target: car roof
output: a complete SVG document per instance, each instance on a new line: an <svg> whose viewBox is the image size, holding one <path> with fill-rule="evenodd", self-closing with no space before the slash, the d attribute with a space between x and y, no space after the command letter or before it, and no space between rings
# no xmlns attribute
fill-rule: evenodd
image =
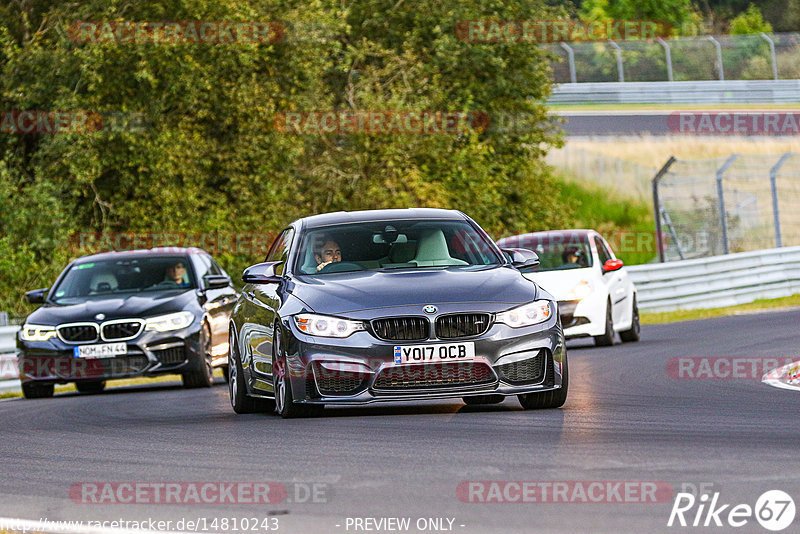
<svg viewBox="0 0 800 534"><path fill-rule="evenodd" d="M112 260L132 258L153 257L163 257L186 256L193 254L207 253L202 249L194 247L157 247L159 248L130 250L124 251L111 251L94 254L81 257L75 260L75 263L84 263L93 261Z"/></svg>
<svg viewBox="0 0 800 534"><path fill-rule="evenodd" d="M408 208L404 209L389 209L354 211L341 211L310 216L295 221L306 228L322 227L335 224L392 220L440 219L457 220L465 220L466 216L461 211L432 208Z"/></svg>

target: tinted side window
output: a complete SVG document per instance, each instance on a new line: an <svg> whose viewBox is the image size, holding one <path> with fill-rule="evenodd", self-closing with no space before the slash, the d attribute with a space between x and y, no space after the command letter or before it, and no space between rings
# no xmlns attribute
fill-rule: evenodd
<svg viewBox="0 0 800 534"><path fill-rule="evenodd" d="M204 254L198 254L194 256L197 261L195 262L198 272L198 278L202 281L206 275L211 274L215 274L211 270L211 265L210 258Z"/></svg>
<svg viewBox="0 0 800 534"><path fill-rule="evenodd" d="M280 275L285 267L291 245L294 232L292 228L288 228L281 233L272 245L268 254L264 262L283 262L284 265L279 267L275 272Z"/></svg>

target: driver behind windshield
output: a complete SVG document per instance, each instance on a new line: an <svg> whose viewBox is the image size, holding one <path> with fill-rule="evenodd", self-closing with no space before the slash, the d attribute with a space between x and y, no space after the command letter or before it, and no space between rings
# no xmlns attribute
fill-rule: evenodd
<svg viewBox="0 0 800 534"><path fill-rule="evenodd" d="M169 265L165 270L165 277L162 284L174 284L181 288L190 286L188 279L186 267L182 261L178 261Z"/></svg>
<svg viewBox="0 0 800 534"><path fill-rule="evenodd" d="M314 257L318 264L315 270L318 272L331 263L341 262L342 260L341 249L338 243L329 236L322 236L317 242L314 249Z"/></svg>

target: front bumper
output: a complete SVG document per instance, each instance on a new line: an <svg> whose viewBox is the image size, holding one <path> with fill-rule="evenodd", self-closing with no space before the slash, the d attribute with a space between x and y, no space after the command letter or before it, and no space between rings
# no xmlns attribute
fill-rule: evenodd
<svg viewBox="0 0 800 534"><path fill-rule="evenodd" d="M81 345L67 343L56 337L47 341L37 342L18 341L19 357L19 374L21 382L63 383L137 377L143 376L150 377L162 374L179 373L199 358L202 352L200 345L200 321L196 322L184 329L168 332L145 331L136 338L125 342L127 346L127 354L104 358L83 358L75 356L74 349Z"/></svg>
<svg viewBox="0 0 800 534"><path fill-rule="evenodd" d="M566 339L594 336L600 336L605 332L606 304L607 296L597 290L585 298L577 300L558 300L558 307Z"/></svg>
<svg viewBox="0 0 800 534"><path fill-rule="evenodd" d="M496 322L481 336L462 340L430 339L423 341L382 341L367 332L358 332L345 339L322 338L305 335L292 324L285 325L290 333L286 354L295 402L348 405L395 401L435 399L492 394L515 395L561 388L563 363L567 357L560 323L554 317L545 323L523 328L513 328ZM462 342L474 343L475 360L470 362L428 363L424 364L394 363L394 346L424 345Z"/></svg>

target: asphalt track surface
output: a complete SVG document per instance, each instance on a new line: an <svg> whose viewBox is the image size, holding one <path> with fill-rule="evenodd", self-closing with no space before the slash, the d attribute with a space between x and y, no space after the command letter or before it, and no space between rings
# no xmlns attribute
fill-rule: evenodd
<svg viewBox="0 0 800 534"><path fill-rule="evenodd" d="M267 414L237 416L230 410L226 387L220 384L209 390L186 390L171 385L136 386L91 396L65 394L42 400L0 401L0 473L0 516L33 519L83 520L278 517L281 533L366 531L346 528L348 517L410 517L413 533L418 518L453 518L453 533L727 531L731 528L666 528L673 500L653 504L581 503L463 503L455 491L461 481L667 481L676 491L689 484L720 492L720 503L754 505L761 492L777 488L791 494L800 505L798 462L800 393L769 387L756 379L694 380L670 378L665 367L674 356L694 356L799 358L800 309L645 327L642 342L598 349L584 342L569 343L570 392L563 410L523 411L514 398L494 407L468 408L456 400L327 409L324 418L286 421ZM278 481L290 488L288 500L272 505L142 504L77 504L69 499L70 485L87 481L197 482L202 481ZM317 502L299 502L292 482L325 484ZM752 519L736 532L767 532ZM799 518L786 532L798 532Z"/></svg>

